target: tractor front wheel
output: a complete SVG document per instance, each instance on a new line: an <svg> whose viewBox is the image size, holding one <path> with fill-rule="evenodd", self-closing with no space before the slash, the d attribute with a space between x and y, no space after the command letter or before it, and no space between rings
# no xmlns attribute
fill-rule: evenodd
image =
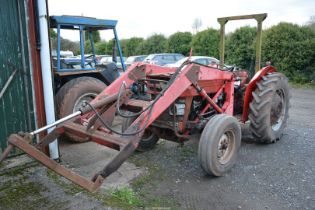
<svg viewBox="0 0 315 210"><path fill-rule="evenodd" d="M252 101L250 104L249 121L250 119L250 130L252 134L257 141L261 143L273 143L280 138L286 125L288 117L289 104L289 100L290 96L288 83L287 79L283 74L279 73L274 73L264 76L257 84L256 90L252 93L253 97Z"/></svg>
<svg viewBox="0 0 315 210"><path fill-rule="evenodd" d="M222 176L236 163L237 153L241 143L241 130L239 122L233 117L225 114L218 114L209 120L204 129L201 135L198 152L198 158L202 168L205 172L211 175L218 176Z"/></svg>
<svg viewBox="0 0 315 210"><path fill-rule="evenodd" d="M154 148L159 139L159 137L151 131L148 129L146 129L140 141L136 150L142 152L147 151ZM136 117L131 117L133 118L124 118L122 124L122 132L123 132L128 129L128 128L136 119ZM132 112L127 111L126 114L127 114Z"/></svg>

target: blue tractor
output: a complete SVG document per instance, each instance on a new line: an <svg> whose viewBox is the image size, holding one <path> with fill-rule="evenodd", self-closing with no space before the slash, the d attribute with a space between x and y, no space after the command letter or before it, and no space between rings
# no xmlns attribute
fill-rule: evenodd
<svg viewBox="0 0 315 210"><path fill-rule="evenodd" d="M98 94L116 79L126 69L116 29L117 20L109 20L78 16L50 16L50 28L57 29L57 44L56 55L53 59L54 77L54 83L56 95L57 114L59 119L78 110L84 101L90 101L95 98ZM95 53L94 43L92 33L99 30L112 30L114 36L112 62L104 64L100 64L97 60ZM61 54L61 29L76 30L79 32L80 40L80 57L63 58ZM89 40L91 45L92 53L85 57L85 35L89 35ZM117 67L117 51L118 51L121 64L120 68Z"/></svg>

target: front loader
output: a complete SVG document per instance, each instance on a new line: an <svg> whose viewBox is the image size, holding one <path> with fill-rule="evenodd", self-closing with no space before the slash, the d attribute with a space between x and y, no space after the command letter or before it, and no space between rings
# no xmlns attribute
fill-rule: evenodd
<svg viewBox="0 0 315 210"><path fill-rule="evenodd" d="M288 117L289 101L289 92L287 79L272 66L267 66L258 71L248 84L246 84L248 77L246 71L225 68L221 69L192 62L188 59L178 68L170 68L141 63L135 63L123 74L90 102L85 102L79 111L59 120L53 124L29 133L12 134L9 138L9 145L2 155L0 162L4 159L14 147L18 147L32 157L54 171L90 191L95 191L107 177L119 168L123 162L137 150L143 151L153 148L160 138L182 143L190 139L192 135L201 134L198 152L198 158L202 168L206 173L216 176L223 176L235 163L241 140L241 123L250 122L250 129L257 141L263 143L273 143L281 137ZM52 141L65 134L75 139L89 140L113 149L119 151L116 156L89 180L71 171L48 157L42 150ZM55 126L54 130L42 139L39 143L32 145L32 139L36 134ZM118 131L112 128L112 124L116 117L122 117L123 121L122 130Z"/></svg>

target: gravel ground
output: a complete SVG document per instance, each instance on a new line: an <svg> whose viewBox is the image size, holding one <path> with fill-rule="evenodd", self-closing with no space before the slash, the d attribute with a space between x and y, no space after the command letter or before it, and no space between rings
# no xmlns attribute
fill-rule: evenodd
<svg viewBox="0 0 315 210"><path fill-rule="evenodd" d="M135 153L126 165L140 169L145 173L132 181L131 186L146 207L162 207L166 209L275 209L315 209L315 106L315 90L291 89L292 95L289 123L281 140L274 144L264 145L254 143L248 138L244 138L235 167L223 177L218 178L206 175L201 169L197 160L198 140L192 140L181 147L174 143L161 140L156 148L148 152L142 153ZM0 170L0 209L112 209L107 206L115 206L121 208L129 209L133 206L122 206L113 203L105 196L109 193L102 191L95 195L89 194L71 185L63 179L57 178L44 168L31 162L23 164L23 168L6 171ZM73 149L72 145L63 147ZM97 156L101 159L102 155Z"/></svg>
<svg viewBox="0 0 315 210"><path fill-rule="evenodd" d="M139 158L145 158L151 164L157 165L164 174L165 178L161 180L159 184L155 185L149 184L145 186L147 192L170 197L175 198L180 209L315 209L315 106L315 90L291 89L292 97L291 102L290 117L288 125L281 140L274 144L266 145L253 143L246 138L242 143L237 163L230 172L223 177L219 178L208 176L202 171L197 160L197 155L198 141L192 141L180 148L176 145L168 142L160 144L156 149L147 153L138 154Z"/></svg>

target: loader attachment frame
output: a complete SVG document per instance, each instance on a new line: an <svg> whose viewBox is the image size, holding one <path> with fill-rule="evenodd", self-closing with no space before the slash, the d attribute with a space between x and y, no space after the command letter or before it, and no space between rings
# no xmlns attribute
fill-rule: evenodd
<svg viewBox="0 0 315 210"><path fill-rule="evenodd" d="M52 170L84 188L90 191L94 191L98 189L106 177L116 171L121 165L136 149L145 131L153 122L157 121L158 117L166 111L178 98L183 97L191 98L195 96L202 97L206 104L204 110L190 123L198 124L202 116L211 106L216 113L225 113L233 116L233 106L234 82L233 73L228 71L223 71L207 66L203 66L186 60L183 65L178 68L165 68L153 65L138 63L132 65L127 72L122 75L102 92L92 101L75 113L57 121L52 125L48 125L30 133L13 134L9 137L8 146L0 159L0 163L9 154L13 147L17 147L33 158ZM43 151L46 145L66 133L81 138L87 139L115 150L119 151L103 169L95 174L90 180L75 173L49 158ZM134 83L140 80L146 80L148 76L153 76L158 75L170 78L164 89L155 96L155 98L148 100L137 100L131 97L135 94L131 90ZM122 107L126 107L131 105L139 108L138 116L128 128L123 132L116 131L110 127L115 117L115 111ZM35 135L53 126L57 126L37 144L31 145L32 139ZM217 103L219 96L224 93L225 103L219 106ZM187 119L189 110L187 110L186 117L186 121L181 123L181 131L185 130L183 126L187 123ZM209 93L213 94L210 98ZM190 133L186 130L184 133Z"/></svg>

